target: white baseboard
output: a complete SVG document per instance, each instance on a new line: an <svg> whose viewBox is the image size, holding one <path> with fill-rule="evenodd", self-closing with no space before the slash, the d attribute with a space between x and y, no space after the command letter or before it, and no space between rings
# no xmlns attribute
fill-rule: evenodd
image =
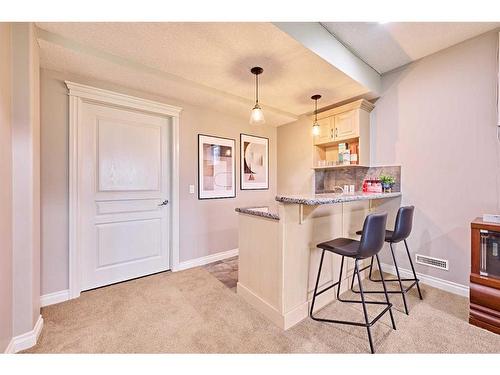
<svg viewBox="0 0 500 375"><path fill-rule="evenodd" d="M41 306L43 307L67 301L70 299L70 294L69 290L64 290L56 292L55 292L43 295L40 297Z"/></svg>
<svg viewBox="0 0 500 375"><path fill-rule="evenodd" d="M223 252L221 252L203 257L198 258L182 262L180 262L177 266L172 269L172 271L179 271L195 267L201 266L218 261L233 257L238 255L238 249L234 249Z"/></svg>
<svg viewBox="0 0 500 375"><path fill-rule="evenodd" d="M4 354L13 354L15 353L14 348L14 341L12 338L11 340L7 346L4 351Z"/></svg>
<svg viewBox="0 0 500 375"><path fill-rule="evenodd" d="M469 287L464 285L441 279L436 277L423 274L417 272L417 276L421 283L426 284L439 289L455 294L466 297L470 296L469 295ZM396 271L394 266L392 265L382 263L381 265L384 272L387 272L393 275L396 275ZM402 278L412 278L413 274L411 270L406 269L399 267L399 272Z"/></svg>
<svg viewBox="0 0 500 375"><path fill-rule="evenodd" d="M17 336L13 337L6 350L5 351L6 354L11 354L19 352L30 348L36 344L43 327L43 319L41 315L40 315L33 329L33 330Z"/></svg>

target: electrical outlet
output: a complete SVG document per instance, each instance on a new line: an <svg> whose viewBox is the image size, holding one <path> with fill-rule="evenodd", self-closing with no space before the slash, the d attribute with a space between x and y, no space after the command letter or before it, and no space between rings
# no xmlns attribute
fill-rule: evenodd
<svg viewBox="0 0 500 375"><path fill-rule="evenodd" d="M195 192L195 186L193 185L189 185L189 192L190 194L194 194Z"/></svg>

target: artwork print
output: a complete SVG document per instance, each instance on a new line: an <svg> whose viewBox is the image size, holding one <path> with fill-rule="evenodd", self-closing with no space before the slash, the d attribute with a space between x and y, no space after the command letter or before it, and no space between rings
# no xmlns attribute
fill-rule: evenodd
<svg viewBox="0 0 500 375"><path fill-rule="evenodd" d="M199 171L198 192L198 199L232 198L236 196L235 179L235 141L232 139L203 135L198 135L198 167Z"/></svg>
<svg viewBox="0 0 500 375"><path fill-rule="evenodd" d="M245 134L240 134L240 155L241 167L240 174L241 184L240 188L243 190L250 190L269 189L269 139Z"/></svg>

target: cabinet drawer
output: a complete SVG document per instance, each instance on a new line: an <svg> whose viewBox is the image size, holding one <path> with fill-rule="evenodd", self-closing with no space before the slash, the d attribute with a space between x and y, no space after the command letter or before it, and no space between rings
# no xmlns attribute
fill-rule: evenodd
<svg viewBox="0 0 500 375"><path fill-rule="evenodd" d="M500 312L500 290L486 286L473 283L470 283L470 303L486 307L495 311Z"/></svg>

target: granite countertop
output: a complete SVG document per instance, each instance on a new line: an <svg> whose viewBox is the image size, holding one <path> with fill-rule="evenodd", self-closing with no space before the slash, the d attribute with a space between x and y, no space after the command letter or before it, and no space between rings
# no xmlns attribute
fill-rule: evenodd
<svg viewBox="0 0 500 375"><path fill-rule="evenodd" d="M402 192L384 193L368 193L358 192L356 193L330 194L302 195L277 195L275 199L279 202L287 204L319 205L332 204L355 201L377 199L382 199L402 196ZM235 211L241 213L267 218L275 220L279 220L279 213L277 205L270 205L236 208Z"/></svg>
<svg viewBox="0 0 500 375"><path fill-rule="evenodd" d="M397 197L402 195L402 192L382 193L374 193L357 192L353 193L334 194L330 193L325 194L305 195L277 195L275 199L279 202L287 204L319 205L340 203L347 202L364 200L381 199Z"/></svg>
<svg viewBox="0 0 500 375"><path fill-rule="evenodd" d="M240 208L236 208L235 211L241 213L253 215L271 219L275 220L279 220L278 207L275 205L271 205L267 206L247 207Z"/></svg>

